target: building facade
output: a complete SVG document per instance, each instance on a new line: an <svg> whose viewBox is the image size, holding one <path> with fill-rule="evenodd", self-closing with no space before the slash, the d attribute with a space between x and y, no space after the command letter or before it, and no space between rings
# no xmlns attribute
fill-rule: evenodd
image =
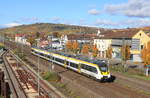
<svg viewBox="0 0 150 98"><path fill-rule="evenodd" d="M99 49L100 53L104 53L105 55L105 51L109 48L107 47L111 46L113 50L113 55L112 53L113 58L117 58L121 59L121 47L124 45L129 45L130 47L131 56L131 60L133 60L135 62L140 62L142 61L141 56L141 50L142 50L144 45L148 42L150 41L150 37L148 35L147 36L143 30L135 29L128 29L124 30L117 30L107 31L101 32L101 35L104 35L96 39L94 39L94 44L96 44L98 49Z"/></svg>
<svg viewBox="0 0 150 98"><path fill-rule="evenodd" d="M111 39L103 38L99 39L101 38L98 38L94 39L94 45L96 45L99 52L99 56L102 57L106 57L106 50L109 49L107 48L111 46Z"/></svg>
<svg viewBox="0 0 150 98"><path fill-rule="evenodd" d="M32 45L27 41L26 36L25 34L24 34L16 34L15 37L15 42L26 45Z"/></svg>

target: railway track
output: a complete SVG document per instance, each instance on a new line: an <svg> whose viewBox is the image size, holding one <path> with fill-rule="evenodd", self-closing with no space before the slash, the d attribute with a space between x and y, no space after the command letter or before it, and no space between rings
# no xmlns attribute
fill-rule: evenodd
<svg viewBox="0 0 150 98"><path fill-rule="evenodd" d="M13 93L13 97L16 98L27 98L27 96L21 85L16 76L8 61L6 58L8 52L5 52L2 56L2 57L4 61L4 66L7 76L7 77L9 80L10 81L9 84L11 88L11 90Z"/></svg>
<svg viewBox="0 0 150 98"><path fill-rule="evenodd" d="M43 94L44 93L51 98L64 98L64 96L61 96L58 94L47 85L47 83L45 83L45 81L37 74L38 68L35 69L36 71L33 70L26 64L20 59L14 55L12 55L13 57L17 59L24 65L26 66L22 66L22 69L27 71L26 72L26 73L30 73L30 75L34 80L34 82L37 82L39 80L37 79L39 76L40 90L40 92L41 90ZM13 54L12 51L11 54Z"/></svg>
<svg viewBox="0 0 150 98"><path fill-rule="evenodd" d="M96 96L100 96L98 97L93 97L96 98L100 98L101 95L101 97L110 98L121 98L119 97L126 98L150 98L150 96L143 93L137 92L137 91L124 86L125 85L120 84L116 82L112 83L99 83L88 78L79 74L73 72L69 70L69 71L67 70L66 72L66 69L56 65L55 67L55 71L59 73L61 72L61 76L66 78L70 81L71 79L71 81L75 81L75 85L75 86L86 89L86 92L93 92ZM41 69L39 70L45 71L49 68L48 65L50 64L48 64L49 62L45 60L41 59L40 59L42 67L40 67ZM30 54L30 50L31 49L27 48L22 50L28 55L28 58L33 58L29 60L33 61L37 61L37 57ZM134 81L134 82L132 81L133 83L133 87L135 82L136 85L137 83L138 85L138 81ZM90 96L90 93L86 95L89 95L89 98L91 97L93 98L91 94ZM127 83L127 82L131 82L127 80L122 80ZM37 65L36 62L34 63L36 64L32 64L36 66ZM16 48L15 46L11 46L14 48L14 47ZM69 82L73 84L74 82Z"/></svg>
<svg viewBox="0 0 150 98"><path fill-rule="evenodd" d="M37 73L33 72L33 70L32 70L26 66L16 57L11 53L7 51L2 55L4 62L4 66L6 71L6 75L9 81L9 83L13 97L14 98L63 98L58 94L53 91L52 90L44 81L41 77L39 77Z"/></svg>
<svg viewBox="0 0 150 98"><path fill-rule="evenodd" d="M69 70L66 71L66 69L58 65L56 65L54 70L58 73L60 73L61 77L63 78L63 77L68 79L67 83L69 83L75 85L75 86L80 88L81 90L83 87L84 91L86 88L86 91L90 94L86 94L90 97L87 98L99 98L98 96L104 97L107 98L121 98L119 97L126 98L149 98L150 96L148 95L143 94L134 90L119 84L117 82L111 83L101 83L94 81L93 80L88 78L84 76ZM48 67L49 66L47 66L50 62L43 59L40 59L42 67L40 67L42 71L47 71ZM29 59L30 58L32 58L31 62L34 62L35 66L36 64L37 63L33 61L37 61L37 57L36 56L30 55Z"/></svg>

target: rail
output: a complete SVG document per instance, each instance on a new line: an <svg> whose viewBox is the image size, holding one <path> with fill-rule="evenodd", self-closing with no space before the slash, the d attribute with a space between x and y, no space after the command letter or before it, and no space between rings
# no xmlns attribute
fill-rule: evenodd
<svg viewBox="0 0 150 98"><path fill-rule="evenodd" d="M2 53L2 57L4 61L4 69L5 67L7 77L9 81L9 85L12 93L14 97L15 98L27 98L27 96L19 81L17 78L17 76L15 74L8 61L6 58L8 51L6 51L3 55Z"/></svg>

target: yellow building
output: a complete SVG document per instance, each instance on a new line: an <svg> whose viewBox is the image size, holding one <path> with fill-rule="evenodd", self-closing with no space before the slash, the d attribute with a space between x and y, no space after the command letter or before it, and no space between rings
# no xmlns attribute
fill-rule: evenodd
<svg viewBox="0 0 150 98"><path fill-rule="evenodd" d="M125 44L130 46L131 50L131 60L133 60L135 62L140 62L142 61L141 56L141 50L142 50L144 45L148 42L150 41L150 37L147 35L146 34L143 30L135 29L124 29L120 30L102 31L100 35L101 35L98 39L99 39L99 45L110 46L111 45L113 49L113 58L121 58L120 50L121 50L122 45L126 45ZM104 44L102 44L104 40L105 40L109 41L108 45L107 45L106 41ZM95 40L96 42L97 40L97 39ZM97 44L98 46L98 43L96 43ZM105 49L106 51L106 48Z"/></svg>
<svg viewBox="0 0 150 98"><path fill-rule="evenodd" d="M140 50L134 50L131 51L131 53L136 54L140 54L141 52L142 51L139 51L144 48L142 47L148 43L146 42L149 42L150 41L150 37L148 35L147 36L143 30L139 30L141 31L137 32L137 34L136 34L131 38L134 39L139 39L140 40Z"/></svg>

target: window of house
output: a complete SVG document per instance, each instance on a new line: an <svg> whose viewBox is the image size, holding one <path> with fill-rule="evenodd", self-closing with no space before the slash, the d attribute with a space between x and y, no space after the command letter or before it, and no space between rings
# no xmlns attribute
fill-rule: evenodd
<svg viewBox="0 0 150 98"><path fill-rule="evenodd" d="M143 49L143 45L141 45L141 49Z"/></svg>

